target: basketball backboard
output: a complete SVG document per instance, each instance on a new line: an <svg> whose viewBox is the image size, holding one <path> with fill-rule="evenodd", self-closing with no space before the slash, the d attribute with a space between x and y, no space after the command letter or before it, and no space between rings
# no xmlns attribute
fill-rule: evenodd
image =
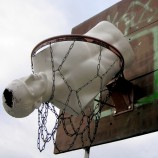
<svg viewBox="0 0 158 158"><path fill-rule="evenodd" d="M98 23L101 21L105 20L109 21L119 28L127 39L129 39L131 45L133 49L136 56L135 61L132 66L124 71L125 78L138 87L139 90L136 90L134 94L135 96L135 101L133 110L129 112L120 115L114 116L112 107L106 107L102 110L101 114L101 118L94 141L92 146L103 144L128 138L148 133L153 132L158 130L158 105L158 54L158 10L157 12L158 4L158 0L125 0L120 2L80 24L72 29L72 34L84 34ZM56 144L60 147L62 152L65 152L78 149L89 146L89 142L88 133L78 136L72 146L68 151L66 146L72 144L72 139L65 134L64 129L60 126L57 133L56 138ZM80 116L72 119L77 126L81 119ZM66 122L67 129L70 128L70 122ZM94 125L92 122L90 131L93 131ZM56 154L60 153L55 147L54 152Z"/></svg>

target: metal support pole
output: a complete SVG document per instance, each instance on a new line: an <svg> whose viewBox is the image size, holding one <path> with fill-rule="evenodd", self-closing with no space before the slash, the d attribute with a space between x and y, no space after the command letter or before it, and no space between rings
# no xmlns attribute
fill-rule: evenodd
<svg viewBox="0 0 158 158"><path fill-rule="evenodd" d="M88 148L85 148L85 154L84 158L89 158L90 152L90 147L86 147Z"/></svg>

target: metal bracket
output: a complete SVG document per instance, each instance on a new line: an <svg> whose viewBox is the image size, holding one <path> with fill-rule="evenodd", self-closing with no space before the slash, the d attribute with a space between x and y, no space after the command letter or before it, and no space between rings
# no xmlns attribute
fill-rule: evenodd
<svg viewBox="0 0 158 158"><path fill-rule="evenodd" d="M119 115L133 110L134 104L134 87L132 83L124 78L125 77L119 77L117 80L112 82L107 85L107 87L110 93L111 99L111 104L110 104L113 108L113 115L116 116L114 115Z"/></svg>

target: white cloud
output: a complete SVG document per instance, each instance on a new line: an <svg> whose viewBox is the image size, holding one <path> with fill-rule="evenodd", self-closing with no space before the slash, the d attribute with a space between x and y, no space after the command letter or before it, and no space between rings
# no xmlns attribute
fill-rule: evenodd
<svg viewBox="0 0 158 158"><path fill-rule="evenodd" d="M0 76L1 76L0 81L2 83L10 80L15 77L19 77L23 75L21 74L28 75L31 71L31 64L30 55L33 48L37 43L44 39L52 36L57 35L66 30L67 21L64 13L59 10L48 1L38 0L40 1L34 0L30 0L26 1L22 0L0 0L0 35L1 33L0 40L0 58L1 60L0 65L1 69Z"/></svg>
<svg viewBox="0 0 158 158"><path fill-rule="evenodd" d="M156 158L157 156L157 147L158 143L157 140L158 134L157 132L155 133L149 134L142 136L135 137L128 139L111 143L104 145L99 146L91 148L91 156L89 157L93 158L97 157L98 153L97 151L96 153L97 148L98 148L100 152L99 154L104 155L109 158L113 158L115 157L120 158L124 158L126 157L131 158L135 157L133 158Z"/></svg>
<svg viewBox="0 0 158 158"><path fill-rule="evenodd" d="M0 3L0 54L0 93L2 97L2 92L7 84L14 79L28 75L31 71L31 64L30 55L33 48L37 43L44 39L61 33L68 30L66 26L67 22L65 15L52 4L49 3L52 1L40 0L27 0L29 1L21 0L1 0ZM24 119L17 119L9 117L1 106L0 109L0 123L1 127L0 134L0 157L11 158L16 158L25 157L29 158L44 157L49 157L53 155L53 143L49 143L45 151L40 153L37 148L37 133L38 129L37 124L37 111L28 117ZM2 102L0 99L0 103L2 106Z"/></svg>
<svg viewBox="0 0 158 158"><path fill-rule="evenodd" d="M47 0L0 0L0 94L2 97L2 92L7 84L12 80L29 74L31 71L30 52L36 44L42 40L49 37L60 34L67 34L71 32L71 28L103 10L108 6L115 4L116 0L107 1L103 0L92 2L92 0L79 1L69 0L65 1ZM11 158L37 158L56 157L60 158L73 157L83 157L84 152L83 150L76 151L59 155L53 155L53 146L52 142L47 144L45 151L41 153L36 149L37 131L37 111L25 119L17 119L9 117L1 106L0 107L0 157ZM92 148L90 156L91 158L104 156L111 158L115 156L119 157L116 153L121 152L120 157L129 157L142 158L149 157L156 158L157 149L155 149L157 145L155 138L158 138L157 133L146 136L115 143L99 146ZM53 124L53 120L50 120L49 127ZM2 104L0 99L0 105Z"/></svg>
<svg viewBox="0 0 158 158"><path fill-rule="evenodd" d="M65 28L66 23L66 19L65 15L52 4L47 0L48 1L38 0L40 1L34 0L30 0L26 1L22 0L16 0L12 1L6 0L2 0L1 3L0 10L1 8L1 23L2 23L4 27L2 28L8 30L8 34L16 36L24 37L28 37L28 40L32 40L37 39L41 36L50 36L50 33L54 34L59 33L64 28ZM32 38L29 37L31 36Z"/></svg>

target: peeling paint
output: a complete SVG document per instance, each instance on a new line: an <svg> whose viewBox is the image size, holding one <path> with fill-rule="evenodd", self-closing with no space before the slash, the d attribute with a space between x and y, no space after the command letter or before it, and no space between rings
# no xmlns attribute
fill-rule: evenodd
<svg viewBox="0 0 158 158"><path fill-rule="evenodd" d="M119 12L116 12L114 16L113 17L110 15L107 16L107 20L111 22L117 26L117 27L121 24L123 23L125 25L125 29L123 31L124 35L128 35L131 28L137 26L136 28L138 29L138 25L144 22L151 23L151 21L158 17L158 12L157 8L150 7L153 0L150 0L145 3L145 4L140 1L136 0L133 0L129 5L129 6L125 12L120 18L119 16ZM143 10L142 12L138 17L137 14L134 9L134 8L139 7ZM145 16L150 13L152 15L150 16Z"/></svg>
<svg viewBox="0 0 158 158"><path fill-rule="evenodd" d="M141 37L146 36L149 34L152 34L154 40L153 45L154 57L153 62L154 60L154 70L158 69L158 26L148 29L142 29L142 31L138 33L130 34L130 32L131 27L136 27L136 29L139 29L138 25L144 22L148 23L146 25L146 26L150 24L153 19L158 17L158 12L157 8L154 9L151 5L151 4L153 1L154 0L150 0L145 3L145 4L140 1L135 0L130 3L129 6L123 15L120 18L118 12L116 12L113 18L109 15L107 16L107 20L111 22L117 26L119 26L120 23L123 23L125 26L124 30L122 30L125 36L131 40L129 41L135 40ZM152 103L156 100L158 100L158 71L155 71L154 73L153 88L153 94L150 95L140 99L137 102L134 106L136 107L145 105L151 103ZM106 110L101 113L101 118L104 117L111 115L114 112L111 110ZM143 10L139 18L136 15L134 8L138 6L141 7ZM137 47L141 46L142 42L137 43ZM152 13L152 16L145 16L150 13ZM129 33L130 35L128 36Z"/></svg>

